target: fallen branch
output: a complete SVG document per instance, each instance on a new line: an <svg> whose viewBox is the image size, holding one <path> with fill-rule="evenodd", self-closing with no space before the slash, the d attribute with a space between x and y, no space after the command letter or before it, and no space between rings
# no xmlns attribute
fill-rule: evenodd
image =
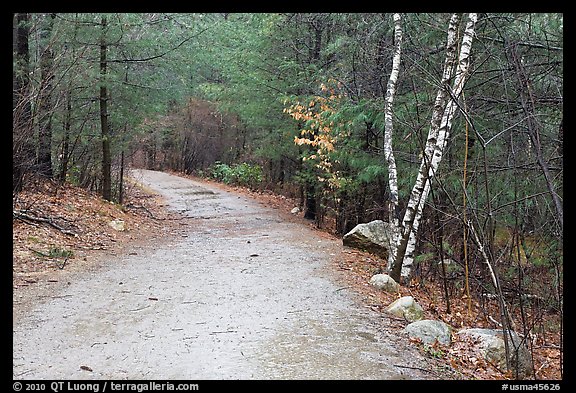
<svg viewBox="0 0 576 393"><path fill-rule="evenodd" d="M27 214L22 211L18 210L13 210L13 217L22 221L30 225L30 222L34 222L45 223L60 231L65 234L70 236L77 237L77 234L62 227L57 224L51 219L48 217L37 217Z"/></svg>

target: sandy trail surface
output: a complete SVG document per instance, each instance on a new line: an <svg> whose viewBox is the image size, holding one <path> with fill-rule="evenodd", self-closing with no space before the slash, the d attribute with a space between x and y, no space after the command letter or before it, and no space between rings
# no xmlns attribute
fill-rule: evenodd
<svg viewBox="0 0 576 393"><path fill-rule="evenodd" d="M13 375L15 379L390 379L427 379L433 376L419 369L428 369L427 360L416 349L386 328L387 319L359 304L353 292L337 282L328 262L341 250L341 242L321 236L306 226L283 220L277 212L243 196L205 183L154 171L136 170L131 173L137 181L163 195L170 208L183 214L182 233L161 244L148 244L127 254L111 257L96 269L77 275L69 285L56 289L15 321L13 327Z"/></svg>

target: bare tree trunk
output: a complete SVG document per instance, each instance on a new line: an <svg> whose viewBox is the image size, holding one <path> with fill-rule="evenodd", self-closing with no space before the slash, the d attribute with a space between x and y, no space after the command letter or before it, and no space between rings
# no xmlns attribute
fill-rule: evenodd
<svg viewBox="0 0 576 393"><path fill-rule="evenodd" d="M526 117L530 146L535 151L537 162L541 169L549 192L550 192L556 212L561 234L563 233L563 205L553 183L551 175L547 163L544 158L542 152L542 146L540 140L540 133L541 125L536 114L535 101L530 84L529 78L525 71L522 60L518 55L516 48L517 44L513 44L509 50L511 59L515 68L520 86L520 94L523 110Z"/></svg>
<svg viewBox="0 0 576 393"><path fill-rule="evenodd" d="M457 50L456 32L460 19L455 13L452 17L449 24L446 57L442 79L433 110L431 124L418 176L412 191L402 223L402 232L397 245L397 256L390 269L391 277L399 282L401 275L407 277L410 273L420 220L422 216L424 205L430 191L431 181L434 177L441 161L448 139L452 121L458 104L454 101L461 95L464 86L477 15L471 12L462 39L456 71L454 75ZM449 82L453 79L453 83L450 89Z"/></svg>
<svg viewBox="0 0 576 393"><path fill-rule="evenodd" d="M510 331L516 331L517 329L513 321L510 317L510 314L507 307L499 280L495 270L478 235L478 234L473 225L465 222L474 237L474 240L489 270L493 285L498 295L500 315L502 324L507 368L511 370L511 352L509 344L512 338Z"/></svg>
<svg viewBox="0 0 576 393"><path fill-rule="evenodd" d="M384 111L385 121L384 144L383 142L384 155L388 168L388 177L390 197L388 208L389 220L391 231L391 243L389 249L388 265L391 266L396 257L396 246L400 232L400 217L398 197L397 169L392 145L393 123L393 103L399 71L401 59L401 51L402 37L401 18L400 14L396 13L393 15L395 44L391 73L387 85Z"/></svg>
<svg viewBox="0 0 576 393"><path fill-rule="evenodd" d="M111 186L111 163L110 142L110 138L107 103L108 97L106 84L107 64L107 51L106 36L107 20L105 16L102 16L101 23L102 29L100 43L100 96L99 100L100 108L101 133L102 139L102 194L103 198L109 201L112 199Z"/></svg>
<svg viewBox="0 0 576 393"><path fill-rule="evenodd" d="M123 197L124 195L123 190L125 162L124 157L124 150L122 150L121 155L120 173L119 178L119 190L118 203L122 205L123 203ZM126 131L126 125L125 127L125 133Z"/></svg>

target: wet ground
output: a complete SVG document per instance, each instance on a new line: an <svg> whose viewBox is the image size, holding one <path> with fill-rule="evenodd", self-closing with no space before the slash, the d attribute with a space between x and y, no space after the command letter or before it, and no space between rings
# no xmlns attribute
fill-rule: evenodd
<svg viewBox="0 0 576 393"><path fill-rule="evenodd" d="M109 259L97 269L86 272L47 296L15 321L13 328L13 374L16 379L402 379L427 379L432 375L419 370L428 368L427 361L418 351L386 326L387 319L359 304L350 289L338 285L328 263L341 247L341 242L318 236L314 231L300 224L283 220L277 212L243 196L203 183L159 172L138 170L132 176L144 185L164 195L170 208L183 213L182 232L169 241L145 246Z"/></svg>

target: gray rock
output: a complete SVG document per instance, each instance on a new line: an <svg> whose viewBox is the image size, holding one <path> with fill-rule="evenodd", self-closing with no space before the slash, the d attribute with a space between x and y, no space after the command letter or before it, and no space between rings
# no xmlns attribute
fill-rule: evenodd
<svg viewBox="0 0 576 393"><path fill-rule="evenodd" d="M457 332L458 336L470 336L476 341L480 354L489 362L496 365L501 371L507 371L505 345L503 337L503 331L499 329L492 329L473 328L469 329L464 329ZM509 348L511 352L511 364L513 372L518 368L518 373L520 378L524 378L532 374L533 368L530 352L526 344L522 342L517 333L511 331L511 341L509 335Z"/></svg>
<svg viewBox="0 0 576 393"><path fill-rule="evenodd" d="M436 340L440 343L446 345L450 345L452 331L451 327L442 321L434 320L421 320L410 323L404 330L411 337L420 338L425 344L433 344Z"/></svg>
<svg viewBox="0 0 576 393"><path fill-rule="evenodd" d="M294 207L291 211L292 214L298 214L300 212L300 208L298 207Z"/></svg>
<svg viewBox="0 0 576 393"><path fill-rule="evenodd" d="M109 226L113 228L114 230L119 231L125 231L126 229L124 220L116 219L109 222Z"/></svg>
<svg viewBox="0 0 576 393"><path fill-rule="evenodd" d="M397 293L400 289L400 285L392 278L386 274L377 274L372 276L369 282L373 286L380 290L388 292L393 292Z"/></svg>
<svg viewBox="0 0 576 393"><path fill-rule="evenodd" d="M423 319L423 310L421 306L416 302L412 296L405 296L398 299L387 307L386 311L396 316L404 318L408 321L413 322Z"/></svg>
<svg viewBox="0 0 576 393"><path fill-rule="evenodd" d="M388 256L388 252L391 236L391 231L388 223L381 220L375 220L368 223L359 224L355 227L343 237L343 245L346 246L370 252L386 259Z"/></svg>

